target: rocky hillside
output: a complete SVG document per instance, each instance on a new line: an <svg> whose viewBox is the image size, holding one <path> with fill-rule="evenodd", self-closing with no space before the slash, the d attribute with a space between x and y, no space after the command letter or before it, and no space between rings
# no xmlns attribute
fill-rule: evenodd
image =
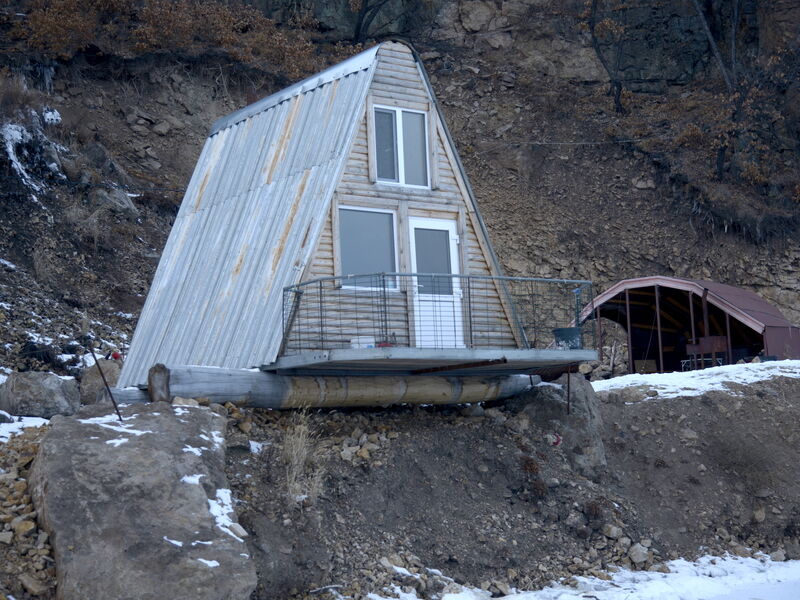
<svg viewBox="0 0 800 600"><path fill-rule="evenodd" d="M72 0L13 2L0 15L0 27L7 41L0 51L0 368L74 370L89 339L104 340L103 347L124 346L132 332L172 220L207 131L215 119L359 49L351 40L391 34L409 36L421 53L481 205L497 250L509 273L593 279L600 288L621 278L655 273L713 279L754 289L800 322L798 295L800 188L797 42L800 12L791 0L704 3L701 15L690 1L653 6L649 3L449 0L331 3L253 3L253 8L235 10L215 1L115 1L89 8Z"/></svg>
<svg viewBox="0 0 800 600"><path fill-rule="evenodd" d="M292 412L213 406L228 422L190 400L126 407L120 424L109 406L87 406L75 417L59 417L49 426L0 444L0 494L7 499L0 508L0 545L0 592L17 598L52 597L56 583L64 597L145 597L158 597L159 578L151 576L153 561L169 565L175 582L200 577L208 598L221 589L251 590L259 580L252 598L368 598L369 593L403 597L402 591L430 600L468 588L481 588L498 598L513 589L532 590L560 578L591 574L605 579L618 568L667 572L669 559L727 552L744 557L762 551L777 561L800 558L800 482L796 461L800 440L793 425L799 417L800 361L716 368L678 378L659 374L644 381L622 378L599 383L597 394L583 377L572 375L567 396L566 377L496 406L432 407ZM213 522L222 487L229 520ZM98 556L118 556L101 567L108 577L96 577ZM237 520L235 545L225 532ZM210 558L226 567L205 571ZM180 597L199 597L192 587Z"/></svg>

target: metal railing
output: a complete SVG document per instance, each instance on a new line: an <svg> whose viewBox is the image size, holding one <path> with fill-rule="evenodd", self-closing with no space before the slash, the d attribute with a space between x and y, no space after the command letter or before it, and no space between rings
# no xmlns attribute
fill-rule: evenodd
<svg viewBox="0 0 800 600"><path fill-rule="evenodd" d="M282 356L302 351L344 348L400 347L446 348L538 348L581 349L594 348L594 325L590 320L576 327L581 308L592 300L592 284L587 281L413 273L381 273L314 279L284 289Z"/></svg>

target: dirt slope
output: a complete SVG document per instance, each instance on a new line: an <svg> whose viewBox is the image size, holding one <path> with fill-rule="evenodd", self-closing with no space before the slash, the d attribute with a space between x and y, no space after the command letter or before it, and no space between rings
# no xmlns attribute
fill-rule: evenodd
<svg viewBox="0 0 800 600"><path fill-rule="evenodd" d="M602 421L601 435L608 463L591 481L573 469L576 450L570 415L562 414L560 431L533 417L528 402L538 403L555 388L545 388L523 400L489 409L429 408L321 412L306 417L317 437L310 442L313 459L304 468L308 476L321 464L324 474L321 482L307 479L287 498L287 467L292 464L283 447L297 436L298 416L271 412L235 413L230 425L228 473L241 503L240 521L252 532L251 548L260 573L260 599L277 595L305 596L314 588L338 584L337 593L359 596L394 583L412 586L430 598L446 585L425 569L436 569L462 583L502 594L506 586L528 589L571 574L598 573L612 565L656 569L665 559L698 555L702 546L713 552L749 553L745 547L799 558L800 470L795 460L800 444L793 426L800 414L800 383L795 379L777 378L728 392L710 392L698 397L661 399L640 394L645 400L626 404L615 394L596 401ZM254 455L236 420L265 448ZM426 576L427 584L404 575L394 565ZM632 562L636 543L644 548L643 563Z"/></svg>

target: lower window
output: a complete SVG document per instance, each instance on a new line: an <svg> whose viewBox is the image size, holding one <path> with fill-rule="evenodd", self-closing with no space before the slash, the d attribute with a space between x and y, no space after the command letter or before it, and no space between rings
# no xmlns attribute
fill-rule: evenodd
<svg viewBox="0 0 800 600"><path fill-rule="evenodd" d="M368 209L339 207L339 238L341 275L347 276L397 272L394 212ZM357 277L349 282L344 282L347 286L376 288L383 286L383 277ZM396 287L395 278L387 278L386 286Z"/></svg>

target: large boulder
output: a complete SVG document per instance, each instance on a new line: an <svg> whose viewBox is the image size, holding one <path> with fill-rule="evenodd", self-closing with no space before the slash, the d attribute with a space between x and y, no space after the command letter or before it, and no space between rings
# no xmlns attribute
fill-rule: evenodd
<svg viewBox="0 0 800 600"><path fill-rule="evenodd" d="M116 384L121 370L120 362L114 360L98 359L96 364L85 370L81 378L80 391L80 402L85 405L97 403L99 398L103 398L107 393L99 369L101 369L109 386L113 388Z"/></svg>
<svg viewBox="0 0 800 600"><path fill-rule="evenodd" d="M123 422L119 421L110 406L102 404L85 407L76 416L53 418L52 427L41 443L31 478L31 493L42 527L51 534L57 569L59 599L113 598L117 600L190 600L248 599L258 583L244 538L247 534L237 522L225 473L224 419L207 408L188 408L159 403L122 407Z"/></svg>
<svg viewBox="0 0 800 600"><path fill-rule="evenodd" d="M515 402L524 404L523 410L541 427L559 435L570 463L577 472L588 478L595 479L600 476L607 465L604 445L602 440L603 423L599 408L599 401L590 383L580 374L564 374L554 384L541 384L517 398ZM570 377L569 400L567 396L567 377Z"/></svg>
<svg viewBox="0 0 800 600"><path fill-rule="evenodd" d="M14 415L50 418L56 415L72 415L77 411L80 405L80 395L78 385L74 378L59 376L52 373L30 371L11 373L8 378L0 387L0 409Z"/></svg>

